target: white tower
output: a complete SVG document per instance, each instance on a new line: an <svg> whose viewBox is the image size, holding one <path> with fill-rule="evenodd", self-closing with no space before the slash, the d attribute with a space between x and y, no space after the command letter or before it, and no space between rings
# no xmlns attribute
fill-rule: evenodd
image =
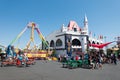
<svg viewBox="0 0 120 80"><path fill-rule="evenodd" d="M82 52L85 53L86 53L87 49L87 42L89 33L88 28L88 20L85 14L84 20L84 24L83 31L81 32L85 33L81 36L82 48Z"/></svg>
<svg viewBox="0 0 120 80"><path fill-rule="evenodd" d="M88 20L86 15L85 13L84 22L84 30L86 33L86 35L89 35L88 24Z"/></svg>

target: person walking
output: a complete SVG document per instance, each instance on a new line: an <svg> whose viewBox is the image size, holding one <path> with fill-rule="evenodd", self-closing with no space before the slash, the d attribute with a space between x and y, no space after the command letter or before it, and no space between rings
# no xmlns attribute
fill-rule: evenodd
<svg viewBox="0 0 120 80"><path fill-rule="evenodd" d="M117 58L115 54L113 54L113 62L116 66L117 64Z"/></svg>

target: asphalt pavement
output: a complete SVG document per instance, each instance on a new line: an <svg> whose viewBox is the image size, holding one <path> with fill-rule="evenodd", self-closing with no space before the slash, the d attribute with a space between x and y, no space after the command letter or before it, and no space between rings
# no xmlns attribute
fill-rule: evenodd
<svg viewBox="0 0 120 80"><path fill-rule="evenodd" d="M28 67L18 67L14 66L0 67L0 80L120 80L120 63L119 61L117 65L111 64L105 64L103 65L103 69L96 69L94 70L90 69L86 69L80 68L72 69L62 68L62 64L58 62L52 61L47 61L47 63L44 61L37 60L35 65L31 65Z"/></svg>

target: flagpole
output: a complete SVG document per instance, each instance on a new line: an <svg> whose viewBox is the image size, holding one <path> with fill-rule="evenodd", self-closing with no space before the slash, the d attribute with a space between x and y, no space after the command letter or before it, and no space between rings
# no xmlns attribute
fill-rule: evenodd
<svg viewBox="0 0 120 80"><path fill-rule="evenodd" d="M105 52L107 55L107 46L105 46ZM106 38L108 37L104 36L104 41L106 44Z"/></svg>

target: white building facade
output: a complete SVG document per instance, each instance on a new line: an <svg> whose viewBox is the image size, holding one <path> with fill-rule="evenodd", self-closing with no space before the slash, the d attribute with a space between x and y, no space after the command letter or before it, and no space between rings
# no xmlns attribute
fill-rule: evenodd
<svg viewBox="0 0 120 80"><path fill-rule="evenodd" d="M84 20L84 27L82 28L81 29L75 21L70 21L68 25L69 26L66 26L62 25L61 29L55 31L50 34L46 37L46 39L49 44L50 49L52 49L56 50L56 53L59 54L68 54L68 56L70 56L74 53L86 53L86 51L89 47L91 49L93 47L90 47L87 45L91 43L95 44L99 44L104 43L100 40L96 39L89 36L88 21L87 17L85 15Z"/></svg>

